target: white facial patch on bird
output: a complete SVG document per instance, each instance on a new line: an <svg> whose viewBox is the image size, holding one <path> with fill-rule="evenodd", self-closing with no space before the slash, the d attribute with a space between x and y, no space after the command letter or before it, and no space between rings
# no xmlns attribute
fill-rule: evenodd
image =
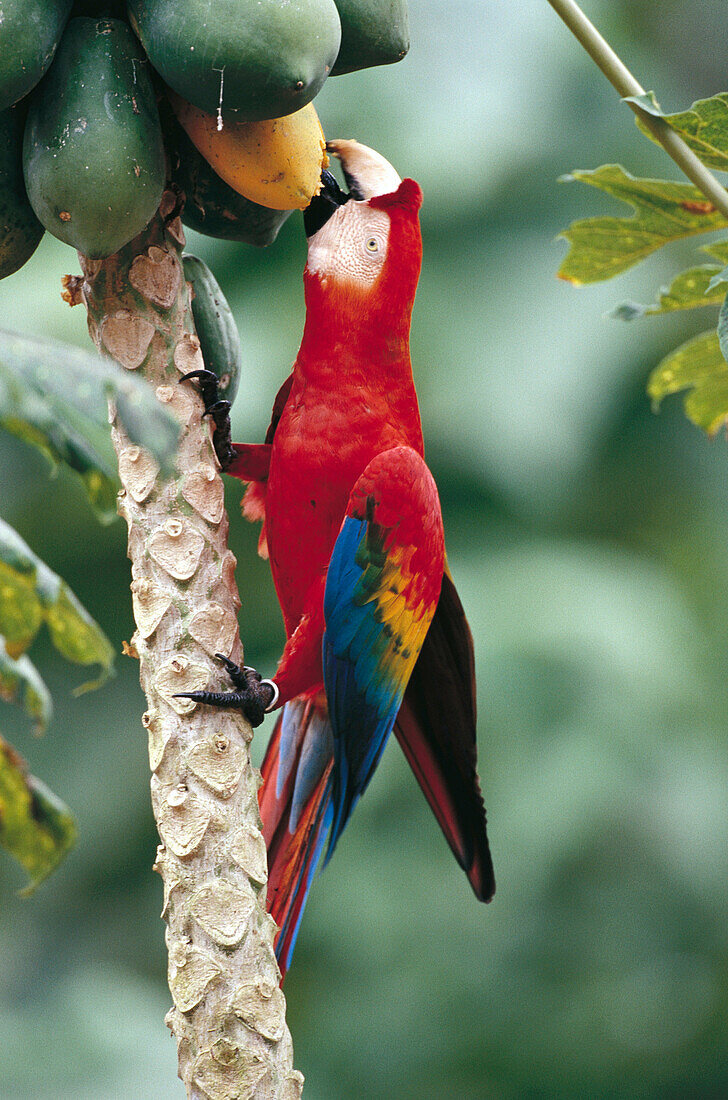
<svg viewBox="0 0 728 1100"><path fill-rule="evenodd" d="M368 203L351 200L338 209L318 231L309 238L307 264L309 271L323 278L350 279L360 284L371 286L379 275L386 257L391 219L384 210L370 208Z"/></svg>

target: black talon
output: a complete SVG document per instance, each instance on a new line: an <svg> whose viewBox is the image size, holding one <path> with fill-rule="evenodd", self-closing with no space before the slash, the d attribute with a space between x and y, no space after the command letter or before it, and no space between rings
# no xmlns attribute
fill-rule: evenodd
<svg viewBox="0 0 728 1100"><path fill-rule="evenodd" d="M234 686L242 693L248 687L247 671L256 671L245 667L242 669L224 654L216 653L215 656L224 666Z"/></svg>
<svg viewBox="0 0 728 1100"><path fill-rule="evenodd" d="M214 372L206 369L196 369L181 376L179 380L180 383L191 380L196 380L200 382L199 388L206 409L219 399L219 381Z"/></svg>
<svg viewBox="0 0 728 1100"><path fill-rule="evenodd" d="M212 438L213 446L223 472L229 468L236 456L232 446L231 429L229 414L231 403L219 397L219 379L213 372L206 369L197 369L183 375L179 380L181 382L195 380L199 382L199 390L204 406L204 416L210 415L214 423Z"/></svg>
<svg viewBox="0 0 728 1100"><path fill-rule="evenodd" d="M217 376L211 371L205 368L196 368L195 370L188 372L180 377L179 382L183 382L192 378L197 378L201 380L217 381Z"/></svg>
<svg viewBox="0 0 728 1100"><path fill-rule="evenodd" d="M225 418L229 418L229 412L231 408L231 402L227 400L221 399L214 402L206 406L203 415L207 416L211 416L217 427L224 424Z"/></svg>
<svg viewBox="0 0 728 1100"><path fill-rule="evenodd" d="M277 696L277 690L270 681L263 680L256 670L247 666L241 669L238 665L222 654L214 655L222 662L236 690L229 692L211 692L205 691L175 694L174 698L187 698L206 705L238 709L243 713L253 728L261 724L267 709Z"/></svg>

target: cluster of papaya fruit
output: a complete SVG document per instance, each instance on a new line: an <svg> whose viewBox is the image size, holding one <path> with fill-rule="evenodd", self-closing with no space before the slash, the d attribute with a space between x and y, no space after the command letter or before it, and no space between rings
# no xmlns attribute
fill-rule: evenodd
<svg viewBox="0 0 728 1100"><path fill-rule="evenodd" d="M2 0L0 7L0 279L14 272L32 255L45 230L94 259L110 255L139 233L156 211L167 178L187 195L183 222L210 236L262 245L272 243L290 210L305 207L317 191L326 156L324 139L312 101L328 76L401 60L408 48L407 0L76 0Z"/></svg>

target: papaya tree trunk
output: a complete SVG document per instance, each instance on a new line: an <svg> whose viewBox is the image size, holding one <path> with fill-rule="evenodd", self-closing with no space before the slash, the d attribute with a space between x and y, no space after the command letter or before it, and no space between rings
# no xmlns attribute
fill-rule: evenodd
<svg viewBox="0 0 728 1100"><path fill-rule="evenodd" d="M303 1077L292 1067L292 1048L273 945L276 928L265 907L266 856L257 803L258 776L249 759L250 727L237 712L202 707L174 696L175 692L228 687L213 656L218 651L242 663L236 613L240 605L234 578L236 560L227 546L228 525L222 485L200 399L191 383L178 384L182 373L203 366L180 256L184 241L178 196L167 190L157 215L141 235L108 260L81 259L84 276L69 292L87 305L90 334L100 350L128 369L142 373L181 422L182 432L174 476L163 479L151 454L130 442L111 408L112 433L122 486L118 510L127 522L135 630L130 651L139 658L141 684L148 700L142 723L148 732L152 802L160 838L155 867L163 879L169 983L173 1004L165 1020L178 1041L179 1071L189 1097L216 1100L231 1098L293 1098L301 1096Z"/></svg>

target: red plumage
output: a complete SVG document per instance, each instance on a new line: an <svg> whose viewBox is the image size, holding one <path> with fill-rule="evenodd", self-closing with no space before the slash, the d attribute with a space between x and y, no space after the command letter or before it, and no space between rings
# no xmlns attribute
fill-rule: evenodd
<svg viewBox="0 0 728 1100"><path fill-rule="evenodd" d="M377 525L388 532L381 552L407 553L407 607L437 608L430 634L414 650L415 667L394 729L450 845L480 898L490 900L494 887L475 763L475 710L471 639L454 587L446 574L443 590L442 527L436 493L431 505L421 480L431 478L423 463L423 438L409 355L410 320L422 257L418 212L422 193L413 180L405 180L392 192L344 205L309 242L309 261L304 276L307 321L293 372L280 389L264 445L234 445L236 457L228 472L250 483L243 507L248 518L264 520L260 551L268 554L288 638L275 677L280 705L297 701L278 722L264 761L260 805L269 857L269 908L283 930L277 948L283 969L288 963L309 884L331 820L330 798L347 760L339 699L329 721L322 654L327 569L345 517L366 516L367 501L376 502ZM397 600L396 586L376 598ZM362 228L361 255L351 245ZM372 771L383 745L374 752Z"/></svg>

